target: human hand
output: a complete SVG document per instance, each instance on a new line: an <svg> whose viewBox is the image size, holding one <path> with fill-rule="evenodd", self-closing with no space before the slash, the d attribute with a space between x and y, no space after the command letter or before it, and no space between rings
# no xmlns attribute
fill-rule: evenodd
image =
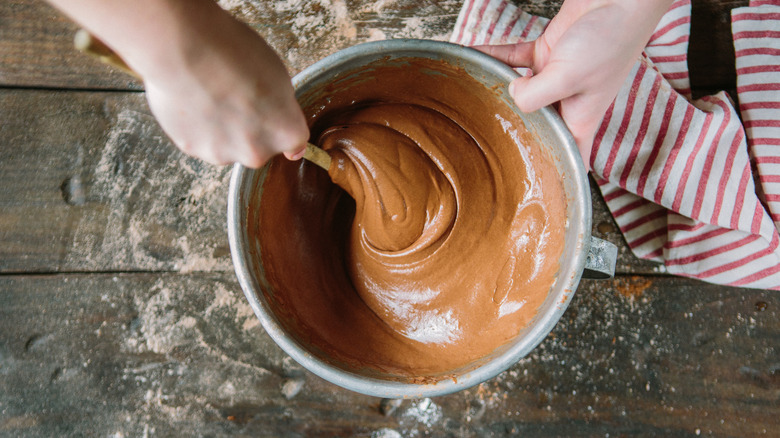
<svg viewBox="0 0 780 438"><path fill-rule="evenodd" d="M282 152L290 159L300 158L309 135L308 128L303 114L295 99L289 76L280 59L258 34L226 13L210 17L208 25L188 36L181 51L184 57L174 58L163 68L154 65L143 73L148 103L153 113L164 130L176 145L185 153L215 164L226 164L237 162L249 167L258 168L275 153Z"/></svg>
<svg viewBox="0 0 780 438"><path fill-rule="evenodd" d="M163 129L178 147L187 153L215 164L241 163L249 167L259 167L275 153L282 152L293 160L302 157L309 134L304 116L295 99L289 75L280 59L258 34L223 10L212 0L136 0L129 2L122 0L48 0L79 22L116 52L144 80L149 106Z"/></svg>
<svg viewBox="0 0 780 438"><path fill-rule="evenodd" d="M586 168L590 169L590 156L595 134L607 110L617 94L660 19L671 4L673 0L566 0L557 15L552 19L542 35L534 41L514 44L474 47L514 67L530 67L534 75L516 79L510 85L510 92L519 109L525 112L531 112L558 101L560 114L572 133L580 151Z"/></svg>

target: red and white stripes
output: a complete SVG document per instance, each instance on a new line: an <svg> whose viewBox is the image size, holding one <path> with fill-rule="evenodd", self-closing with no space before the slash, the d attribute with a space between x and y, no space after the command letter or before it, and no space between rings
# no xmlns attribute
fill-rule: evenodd
<svg viewBox="0 0 780 438"><path fill-rule="evenodd" d="M510 44L518 41L533 40L540 36L549 21L548 19L528 14L505 0L465 0L454 28L450 41L460 44L469 45L492 44Z"/></svg>
<svg viewBox="0 0 780 438"><path fill-rule="evenodd" d="M766 6L759 8L751 7L732 10L732 26L736 59L737 79L737 88L741 111L748 138L749 150L759 176L760 193L776 226L780 226L780 116L780 45L776 43L780 38L780 6Z"/></svg>
<svg viewBox="0 0 780 438"><path fill-rule="evenodd" d="M646 48L605 117L595 139L591 161L593 172L608 206L632 250L640 257L664 262L669 272L723 284L780 289L780 127L780 7L777 1L753 1L750 7L735 9L731 18L737 58L738 89L743 125L728 95L723 92L690 102L690 84L687 65L687 50L690 31L690 0L677 0L662 19ZM503 0L466 0L453 33L452 41L465 44L496 44L535 39L542 31L548 20L535 18Z"/></svg>
<svg viewBox="0 0 780 438"><path fill-rule="evenodd" d="M687 53L690 31L690 0L678 0L673 3L669 10L660 21L645 50L646 55L651 59L654 65L674 89L679 93L689 98L691 93L687 61Z"/></svg>

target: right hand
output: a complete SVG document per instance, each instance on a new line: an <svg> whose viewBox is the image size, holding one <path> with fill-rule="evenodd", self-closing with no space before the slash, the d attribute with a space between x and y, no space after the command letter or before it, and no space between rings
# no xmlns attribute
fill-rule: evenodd
<svg viewBox="0 0 780 438"><path fill-rule="evenodd" d="M136 62L135 68L144 79L149 106L163 129L177 146L186 153L215 164L226 164L237 162L252 168L261 167L274 153L283 152L290 159L301 158L309 133L305 118L295 98L289 75L281 61L275 53L256 32L217 7L219 13L212 14L196 32L185 32L179 41L173 41L171 55L161 63Z"/></svg>

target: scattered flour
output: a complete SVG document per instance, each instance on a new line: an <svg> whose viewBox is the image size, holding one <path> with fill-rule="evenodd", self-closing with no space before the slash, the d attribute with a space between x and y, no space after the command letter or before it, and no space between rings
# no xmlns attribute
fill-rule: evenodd
<svg viewBox="0 0 780 438"><path fill-rule="evenodd" d="M460 0L449 0L433 2L419 2L412 0L382 0L360 4L343 0L285 0L270 2L255 0L219 0L220 6L255 27L278 52L292 73L296 73L316 61L336 51L366 41L374 41L392 38L421 38L447 41L453 23L462 4Z"/></svg>
<svg viewBox="0 0 780 438"><path fill-rule="evenodd" d="M227 188L230 169L212 166L188 157L179 152L161 132L151 115L124 108L118 115L109 133L98 164L93 170L87 196L89 201L103 207L89 210L76 226L70 252L66 256L70 263L81 267L85 270L178 270L186 272L201 271L224 271L232 269L227 249L225 213L227 206Z"/></svg>
<svg viewBox="0 0 780 438"><path fill-rule="evenodd" d="M235 314L235 322L241 326L245 330L249 330L259 325L259 321L252 309L247 302L243 294L230 290L222 284L216 283L214 292L215 296L214 301L206 308L205 314L208 318L215 310L219 309Z"/></svg>
<svg viewBox="0 0 780 438"><path fill-rule="evenodd" d="M398 432L392 429L387 428L383 428L375 431L371 434L371 438L402 438L402 435Z"/></svg>
<svg viewBox="0 0 780 438"><path fill-rule="evenodd" d="M403 412L401 419L401 424L407 426L412 422L422 425L426 427L431 427L437 423L442 419L442 409L429 398L424 398L411 404L409 408Z"/></svg>
<svg viewBox="0 0 780 438"><path fill-rule="evenodd" d="M197 322L193 316L181 315L176 305L178 300L173 296L174 292L168 287L163 279L158 279L151 289L151 296L147 298L135 296L135 303L139 311L140 330L127 338L125 343L126 351L149 351L160 354L167 354L171 352L177 347L197 343L199 332L196 327Z"/></svg>
<svg viewBox="0 0 780 438"><path fill-rule="evenodd" d="M126 351L142 352L147 351L162 354L168 354L178 347L183 346L205 350L223 359L223 354L216 351L203 340L198 324L222 324L231 323L245 331L260 324L241 292L228 289L226 285L220 282L208 282L214 292L198 294L202 296L213 294L213 300L203 311L192 314L185 314L181 303L183 299L181 291L172 289L166 282L166 278L160 278L150 289L149 297L134 296L134 300L139 313L139 330L126 339Z"/></svg>
<svg viewBox="0 0 780 438"><path fill-rule="evenodd" d="M257 363L255 358L262 357L267 363L275 353L262 350L262 345L255 344L246 352L245 328L248 320L257 320L240 291L233 291L216 276L208 274L202 277L182 282L179 275L164 275L154 281L146 292L136 293L132 296L132 303L138 314L120 348L127 357L145 358L142 365L127 366L123 371L122 380L132 382L144 390L140 422L154 429L155 424L171 425L180 422L190 428L206 427L211 419L221 416L220 407L245 403L258 404L263 402L268 393L257 388L270 388L280 378L267 368ZM278 357L276 366L282 368L282 360Z"/></svg>
<svg viewBox="0 0 780 438"><path fill-rule="evenodd" d="M347 39L354 39L357 35L357 29L346 4L345 0L288 0L284 1L272 2L275 13L282 17L290 15L293 17L290 23L292 33L298 37L299 45L303 46L326 36L330 38L332 42L338 42Z"/></svg>

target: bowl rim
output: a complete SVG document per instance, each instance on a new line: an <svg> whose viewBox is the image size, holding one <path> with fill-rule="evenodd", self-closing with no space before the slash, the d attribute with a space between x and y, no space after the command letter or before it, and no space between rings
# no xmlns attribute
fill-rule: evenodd
<svg viewBox="0 0 780 438"><path fill-rule="evenodd" d="M592 211L589 185L586 172L573 137L556 111L548 106L538 111L564 146L559 159L568 163L566 177L574 180L575 193L566 198L579 204L573 207L583 214L574 224L570 217L566 228L574 226L577 238L567 278L560 277L550 294L554 294L556 305L550 306L526 335L492 359L455 379L447 378L430 383L412 383L366 377L336 367L315 356L285 331L272 312L264 303L265 299L258 285L253 279L247 259L248 248L243 239L247 228L241 220L241 188L246 179L263 170L248 169L240 164L234 164L229 186L227 219L229 244L236 274L240 285L251 307L269 336L290 356L305 368L322 378L344 388L363 394L386 398L418 398L444 395L471 387L497 376L530 352L552 331L571 301L583 272L590 243ZM506 86L520 74L502 62L472 48L439 41L412 39L394 39L359 44L337 52L313 64L291 79L297 94L300 88L322 74L351 60L367 56L396 55L407 57L412 53L433 53L477 65L502 79Z"/></svg>

